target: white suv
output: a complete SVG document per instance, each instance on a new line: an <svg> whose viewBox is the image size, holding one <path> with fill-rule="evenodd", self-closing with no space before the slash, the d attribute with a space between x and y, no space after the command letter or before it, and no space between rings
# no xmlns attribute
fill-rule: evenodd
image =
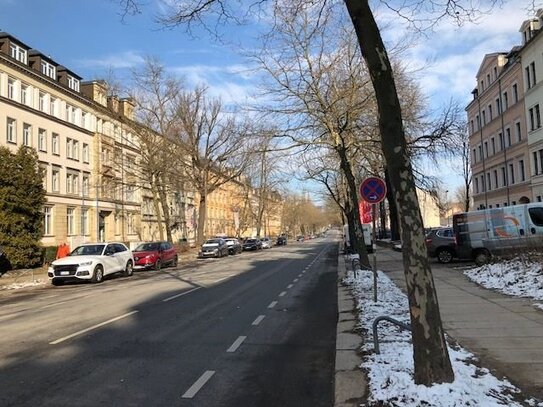
<svg viewBox="0 0 543 407"><path fill-rule="evenodd" d="M121 272L126 276L132 276L134 262L132 252L123 243L113 242L106 243L90 243L79 246L75 249L66 257L53 261L48 269L48 275L53 285L60 285L67 281L85 280L95 283L103 282L104 276L115 273Z"/></svg>

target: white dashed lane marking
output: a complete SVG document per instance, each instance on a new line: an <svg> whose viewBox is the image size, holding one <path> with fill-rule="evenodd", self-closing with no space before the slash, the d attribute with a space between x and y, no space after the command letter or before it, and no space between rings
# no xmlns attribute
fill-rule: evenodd
<svg viewBox="0 0 543 407"><path fill-rule="evenodd" d="M284 296L288 293L285 291L284 291L280 293L279 296L280 297Z"/></svg>
<svg viewBox="0 0 543 407"><path fill-rule="evenodd" d="M227 352L231 353L236 351L243 342L247 337L245 336L239 336L234 342L227 350Z"/></svg>
<svg viewBox="0 0 543 407"><path fill-rule="evenodd" d="M277 305L278 302L276 301L272 301L268 306L269 309L276 307L274 306Z"/></svg>
<svg viewBox="0 0 543 407"><path fill-rule="evenodd" d="M265 318L265 315L260 315L253 321L252 325L257 326L255 325L259 325L261 321Z"/></svg>
<svg viewBox="0 0 543 407"><path fill-rule="evenodd" d="M293 284L289 284L287 287L287 289L291 289L293 286Z"/></svg>
<svg viewBox="0 0 543 407"><path fill-rule="evenodd" d="M132 315L139 312L139 311L135 310L135 311L130 312L114 318L108 320L90 327L76 332L72 334L56 340L49 343L52 345L55 345L62 342L72 338L88 332L98 328L114 322Z"/></svg>
<svg viewBox="0 0 543 407"><path fill-rule="evenodd" d="M198 392L207 382L215 373L215 371L206 371L182 396L182 398L193 398Z"/></svg>

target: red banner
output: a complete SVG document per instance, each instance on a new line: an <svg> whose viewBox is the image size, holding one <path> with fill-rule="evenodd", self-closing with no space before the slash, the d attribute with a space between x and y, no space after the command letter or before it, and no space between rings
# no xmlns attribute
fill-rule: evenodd
<svg viewBox="0 0 543 407"><path fill-rule="evenodd" d="M362 200L360 200L359 203L359 210L361 223L363 224L372 222L372 204L369 203Z"/></svg>

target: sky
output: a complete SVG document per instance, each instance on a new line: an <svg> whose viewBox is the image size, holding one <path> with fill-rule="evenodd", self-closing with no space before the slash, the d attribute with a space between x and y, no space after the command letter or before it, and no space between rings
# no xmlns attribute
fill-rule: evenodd
<svg viewBox="0 0 543 407"><path fill-rule="evenodd" d="M257 86L255 75L248 74L246 62L235 47L220 45L203 32L196 32L198 39L191 38L180 28L164 29L155 22L154 15L161 10L160 0L146 0L141 15L121 17L122 11L117 0L0 0L0 30L7 32L33 48L37 49L78 74L85 80L107 78L110 70L120 82L129 80L131 69L141 67L146 56L158 57L169 71L184 78L188 86L207 85L212 96L221 96L225 103L251 101ZM504 5L481 17L477 24L469 24L459 28L449 23L442 23L425 36L420 36L404 59L414 69L423 68L418 77L431 109L436 110L451 99L459 101L463 107L469 102L477 70L485 54L500 51L507 51L520 42L519 27L528 16L526 0L508 0ZM393 29L388 29L384 35L391 41L405 36L405 25L387 9L381 6L377 11L379 18L392 24ZM232 42L238 41L246 48L253 46L254 26L242 27L229 27L224 31ZM452 191L462 182L452 169L445 179L445 189ZM444 174L442 166L439 171L430 165L426 171L431 174Z"/></svg>

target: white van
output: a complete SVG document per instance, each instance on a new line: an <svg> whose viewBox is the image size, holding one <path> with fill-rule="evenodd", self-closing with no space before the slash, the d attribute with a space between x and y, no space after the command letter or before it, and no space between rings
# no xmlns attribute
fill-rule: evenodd
<svg viewBox="0 0 543 407"><path fill-rule="evenodd" d="M478 265L488 262L491 256L514 252L515 250L538 249L543 248L543 203L532 203L460 213L453 215L453 228L456 240L458 258L474 259Z"/></svg>
<svg viewBox="0 0 543 407"><path fill-rule="evenodd" d="M368 223L369 224L361 224L364 237L364 240L366 247L368 253L373 253L372 229L372 225ZM345 252L347 253L351 248L349 232L349 227L347 223L343 227L343 239Z"/></svg>

